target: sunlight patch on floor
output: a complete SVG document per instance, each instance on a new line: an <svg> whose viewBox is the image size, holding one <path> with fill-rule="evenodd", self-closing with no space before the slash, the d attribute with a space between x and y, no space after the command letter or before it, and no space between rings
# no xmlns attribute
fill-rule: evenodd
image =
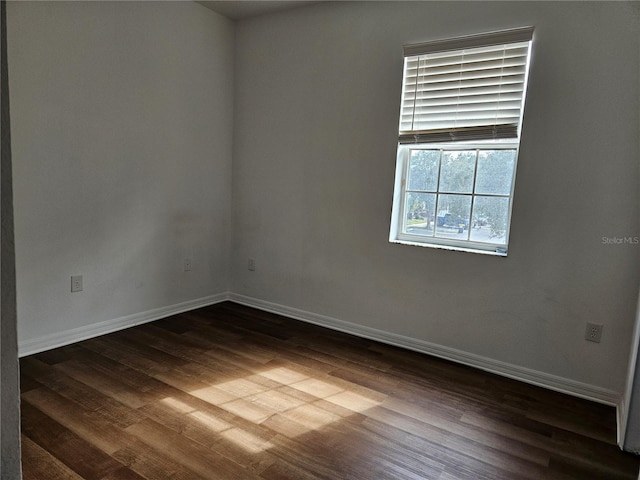
<svg viewBox="0 0 640 480"><path fill-rule="evenodd" d="M272 447L272 443L248 432L246 430L239 428L232 428L221 433L223 437L241 447L250 453L258 453Z"/></svg>
<svg viewBox="0 0 640 480"><path fill-rule="evenodd" d="M353 385L355 392L348 388L349 382L341 381L333 384L328 377L315 378L285 367L277 367L262 372L258 375L275 384L270 386L250 380L254 375L227 381L188 392L193 396L243 419L258 425L273 417L292 424L289 430L291 436L298 436L309 431L317 430L340 420L343 417L316 404L320 399L355 413L360 413L381 404L381 401L362 394L364 387ZM241 447L250 453L258 453L273 446L270 442L219 418L214 415L200 410L172 397L167 397L161 401L177 412L188 416L196 420L204 427Z"/></svg>
<svg viewBox="0 0 640 480"><path fill-rule="evenodd" d="M280 383L280 384L287 385L305 380L310 377L294 371L285 367L277 367L260 373L260 375L267 378Z"/></svg>

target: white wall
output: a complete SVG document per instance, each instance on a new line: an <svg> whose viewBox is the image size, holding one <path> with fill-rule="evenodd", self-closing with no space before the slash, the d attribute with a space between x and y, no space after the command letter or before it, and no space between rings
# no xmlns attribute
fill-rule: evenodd
<svg viewBox="0 0 640 480"><path fill-rule="evenodd" d="M637 6L628 3L332 2L232 23L193 2L12 2L8 3L17 259L19 336L21 344L33 347L71 338L68 333L93 332L112 322L209 300L231 289L236 298L387 334L532 373L594 388L595 397L614 400L623 390L639 280L640 245L603 245L602 237L639 236L639 44ZM403 44L526 25L536 26L533 61L517 182L509 258L502 258L388 244ZM587 320L605 324L602 344L587 343L582 339ZM85 292L70 294L70 275L84 274ZM193 271L182 272L183 258L193 258ZM256 258L256 272L247 271L247 257Z"/></svg>
<svg viewBox="0 0 640 480"><path fill-rule="evenodd" d="M73 339L69 334L81 335L109 327L117 319L146 318L185 304L191 305L228 291L229 274L232 129L233 107L233 23L193 2L8 2L8 24L13 143L19 339L24 351ZM84 292L70 294L70 275L84 275ZM183 273L183 258L192 258L192 271Z"/></svg>
<svg viewBox="0 0 640 480"><path fill-rule="evenodd" d="M593 388L601 399L615 401L623 391L639 281L640 245L603 245L602 237L639 236L639 31L637 6L626 3L485 2L334 2L239 22L236 37L236 103L233 175L233 292L255 303L386 332L501 364ZM517 178L509 257L503 258L390 244L388 240L402 71L402 44L529 25L536 26L533 57ZM585 322L605 323L602 344L584 341ZM256 258L256 272L247 271L248 257Z"/></svg>

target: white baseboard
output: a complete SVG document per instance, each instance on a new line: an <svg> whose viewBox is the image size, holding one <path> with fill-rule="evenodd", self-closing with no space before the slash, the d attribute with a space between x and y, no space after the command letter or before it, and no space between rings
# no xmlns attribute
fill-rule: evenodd
<svg viewBox="0 0 640 480"><path fill-rule="evenodd" d="M626 405L626 399L624 394L621 394L619 400L617 407L617 413L616 417L617 425L617 444L622 450L624 447L624 441L626 432L627 422L626 414L627 410Z"/></svg>
<svg viewBox="0 0 640 480"><path fill-rule="evenodd" d="M181 313L228 300L230 296L228 292L209 296L122 317L47 335L18 343L19 358L84 340L157 320Z"/></svg>
<svg viewBox="0 0 640 480"><path fill-rule="evenodd" d="M238 294L230 293L229 300L241 304L332 329L388 344L431 355L458 363L473 367L492 373L563 393L620 408L621 395L617 392L550 374L507 363L455 349L408 337L297 309Z"/></svg>
<svg viewBox="0 0 640 480"><path fill-rule="evenodd" d="M436 344L368 327L318 314L238 294L226 292L131 315L19 342L19 356L22 357L157 320L170 316L228 300L241 304L346 333L427 354L524 382L560 392L617 407L618 411L618 421L624 421L620 416L622 396L617 392L553 375Z"/></svg>

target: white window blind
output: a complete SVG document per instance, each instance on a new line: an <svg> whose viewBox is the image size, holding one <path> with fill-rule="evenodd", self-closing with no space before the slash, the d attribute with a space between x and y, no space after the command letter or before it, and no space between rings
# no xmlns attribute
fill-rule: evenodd
<svg viewBox="0 0 640 480"><path fill-rule="evenodd" d="M399 144L416 143L445 142L502 138L517 138L524 99L530 45L533 33L531 27L441 41L404 46L405 59L402 102L399 129Z"/></svg>

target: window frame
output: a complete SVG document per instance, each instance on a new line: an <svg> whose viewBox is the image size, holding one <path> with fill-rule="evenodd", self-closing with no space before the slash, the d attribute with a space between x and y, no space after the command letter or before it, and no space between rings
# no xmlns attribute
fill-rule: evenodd
<svg viewBox="0 0 640 480"><path fill-rule="evenodd" d="M455 250L501 256L507 256L515 184L519 149L519 141L496 141L474 142L406 144L398 145L398 153L395 191L393 207L393 220L389 242L418 246ZM471 204L469 228L473 217L473 205L476 197L497 197L508 198L509 204L508 209L504 243L492 243L441 237L437 237L434 226L434 235L420 235L403 232L407 213L407 194L415 191L408 189L410 160L412 150L468 151L473 150L515 150L513 173L508 195L475 193L475 188L478 170L478 155L475 160L473 186L471 193L456 193L441 191L439 187L433 192L427 192L437 195L458 195L471 197ZM440 162L439 171L442 167Z"/></svg>
<svg viewBox="0 0 640 480"><path fill-rule="evenodd" d="M533 40L533 26L513 29L404 46L403 83L399 115L400 121L396 163L396 169L389 241L393 243L486 254L507 257L510 234L517 167L520 150L520 136L523 120ZM510 134L503 134L502 125L494 125L493 129L480 125L466 129L439 130L427 131L402 131L403 106L405 102L405 78L407 66L407 58L415 57L441 51L459 51L492 45L521 43L528 42L519 119ZM475 198L484 196L475 192L478 156L474 170L473 188L470 194L471 200L467 240L436 236L437 222L432 235L419 235L405 232L408 194L408 176L411 150L499 150L501 149L515 150L514 167L509 195L498 195L507 198L509 202L503 243L490 243L471 240L471 223ZM434 193L437 197L449 192L440 192L438 187ZM412 132L415 132L415 140L411 142ZM436 223L438 213L436 204L435 218ZM479 132L475 137L473 131ZM463 135L457 138L459 132Z"/></svg>

